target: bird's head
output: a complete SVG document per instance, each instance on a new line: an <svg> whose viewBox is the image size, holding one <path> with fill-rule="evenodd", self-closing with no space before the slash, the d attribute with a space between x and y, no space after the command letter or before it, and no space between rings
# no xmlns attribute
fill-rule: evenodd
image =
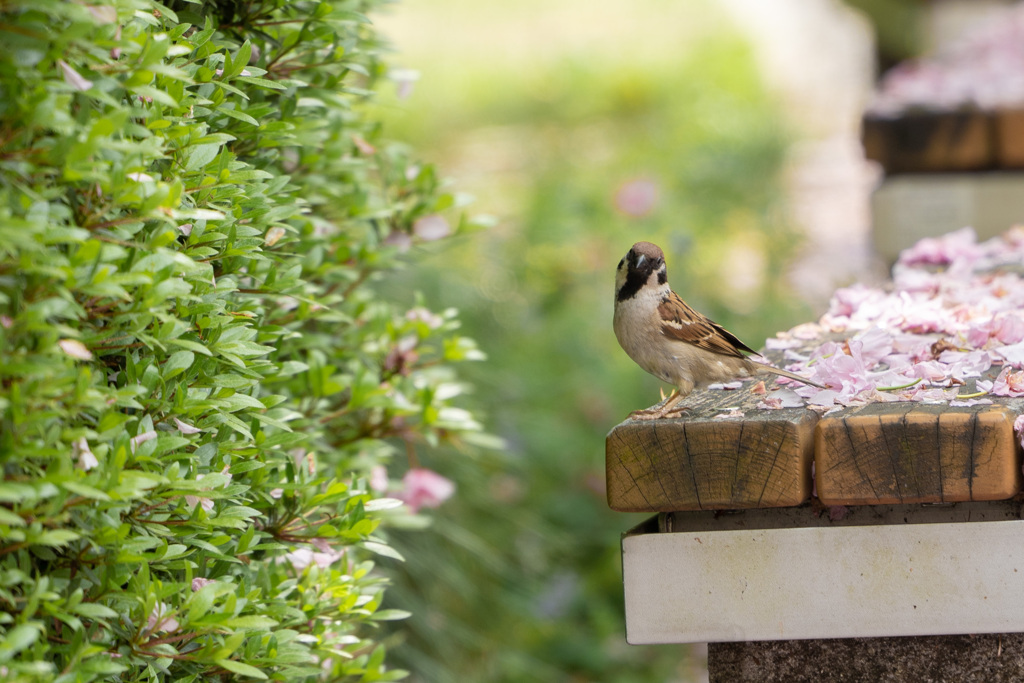
<svg viewBox="0 0 1024 683"><path fill-rule="evenodd" d="M616 274L616 301L623 301L631 298L646 286L656 289L667 287L667 271L662 250L655 244L648 242L636 242L619 263Z"/></svg>

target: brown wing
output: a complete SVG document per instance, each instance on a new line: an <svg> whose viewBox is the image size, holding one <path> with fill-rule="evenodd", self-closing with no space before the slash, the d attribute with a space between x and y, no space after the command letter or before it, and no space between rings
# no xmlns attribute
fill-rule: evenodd
<svg viewBox="0 0 1024 683"><path fill-rule="evenodd" d="M658 309L662 319L662 333L668 337L719 354L744 358L743 352L756 353L724 328L689 306L673 291L661 301Z"/></svg>

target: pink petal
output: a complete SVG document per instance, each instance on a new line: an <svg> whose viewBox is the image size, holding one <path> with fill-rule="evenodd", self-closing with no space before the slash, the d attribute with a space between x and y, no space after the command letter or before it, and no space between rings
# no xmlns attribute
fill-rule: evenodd
<svg viewBox="0 0 1024 683"><path fill-rule="evenodd" d="M99 24L107 24L117 21L117 11L115 7L104 5L89 5L85 7L93 16Z"/></svg>
<svg viewBox="0 0 1024 683"><path fill-rule="evenodd" d="M76 460L76 467L86 471L90 470L98 465L98 460L91 450L86 438L82 437L72 444L73 455Z"/></svg>
<svg viewBox="0 0 1024 683"><path fill-rule="evenodd" d="M176 426L181 433L189 435L201 433L203 430L197 428L192 425L182 421L178 418L174 418L173 420Z"/></svg>
<svg viewBox="0 0 1024 683"><path fill-rule="evenodd" d="M61 68L63 72L65 81L75 89L81 91L87 91L92 87L93 82L83 77L69 65L62 60L58 59L57 63Z"/></svg>
<svg viewBox="0 0 1024 683"><path fill-rule="evenodd" d="M1020 343L996 348L992 350L993 354L1004 359L1008 363L1019 368L1024 366L1024 342Z"/></svg>
<svg viewBox="0 0 1024 683"><path fill-rule="evenodd" d="M1024 446L1024 415L1019 415L1015 420L1013 427L1015 432L1022 446Z"/></svg>
<svg viewBox="0 0 1024 683"><path fill-rule="evenodd" d="M381 465L376 465L371 469L369 481L370 488L378 492L383 492L388 489L389 483L387 469Z"/></svg>
<svg viewBox="0 0 1024 683"><path fill-rule="evenodd" d="M214 507L214 502L212 499L208 498L190 495L185 496L186 503L193 511L197 505L201 505L206 512L212 511Z"/></svg>
<svg viewBox="0 0 1024 683"><path fill-rule="evenodd" d="M172 633L178 630L180 626L176 619L170 616L165 616L172 611L170 606L162 602L158 602L155 606L147 621L147 627L150 632L161 632Z"/></svg>
<svg viewBox="0 0 1024 683"><path fill-rule="evenodd" d="M74 358L82 360L91 360L94 356L82 342L72 339L60 339L58 344L65 353Z"/></svg>
<svg viewBox="0 0 1024 683"><path fill-rule="evenodd" d="M157 432L151 429L150 431L144 432L134 437L130 441L131 451L134 453L137 446L153 439L157 438Z"/></svg>
<svg viewBox="0 0 1024 683"><path fill-rule="evenodd" d="M419 238L426 241L432 241L444 238L451 234L451 229L446 219L441 216L436 214L432 214L418 219L413 223L413 233Z"/></svg>
<svg viewBox="0 0 1024 683"><path fill-rule="evenodd" d="M409 234L394 229L385 239L385 244L396 247L401 254L407 252L412 245L412 238Z"/></svg>

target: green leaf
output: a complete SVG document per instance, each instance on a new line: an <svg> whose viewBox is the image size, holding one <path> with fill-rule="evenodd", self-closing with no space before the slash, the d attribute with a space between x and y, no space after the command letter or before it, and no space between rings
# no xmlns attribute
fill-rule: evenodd
<svg viewBox="0 0 1024 683"><path fill-rule="evenodd" d="M379 555L405 562L405 558L396 550L390 546L382 543L371 541L365 541L360 544L360 546L378 555Z"/></svg>
<svg viewBox="0 0 1024 683"><path fill-rule="evenodd" d="M192 351L184 350L173 353L166 361L163 368L163 377L165 381L169 380L188 369L192 366L195 357Z"/></svg>
<svg viewBox="0 0 1024 683"><path fill-rule="evenodd" d="M243 112L226 107L218 107L216 111L233 119L241 121L254 126L259 126L259 122L254 118Z"/></svg>
<svg viewBox="0 0 1024 683"><path fill-rule="evenodd" d="M258 668L234 660L226 659L218 659L214 661L221 667L237 674L265 680L269 678Z"/></svg>
<svg viewBox="0 0 1024 683"><path fill-rule="evenodd" d="M256 615L247 615L229 619L223 622L226 627L238 629L261 629L263 630L272 628L278 625L278 622L270 618Z"/></svg>
<svg viewBox="0 0 1024 683"><path fill-rule="evenodd" d="M64 545L81 537L78 533L64 529L54 529L45 531L34 538L34 542L41 545L50 546L59 546Z"/></svg>
<svg viewBox="0 0 1024 683"><path fill-rule="evenodd" d="M102 618L113 619L119 616L117 612L103 605L96 603L83 602L70 609L75 613L90 618L100 619Z"/></svg>
<svg viewBox="0 0 1024 683"><path fill-rule="evenodd" d="M208 356L212 356L213 354L207 347L199 343L183 339L171 339L166 341L170 345L179 347Z"/></svg>
<svg viewBox="0 0 1024 683"><path fill-rule="evenodd" d="M204 168L208 165L216 158L219 153L221 148L219 144L199 144L186 148L184 166L187 171L193 171Z"/></svg>
<svg viewBox="0 0 1024 683"><path fill-rule="evenodd" d="M109 495L105 492L77 481L62 481L60 486L71 492L89 499L104 501L110 501Z"/></svg>
<svg viewBox="0 0 1024 683"><path fill-rule="evenodd" d="M264 88L279 90L287 90L286 86L277 82L261 78L241 76L234 79L234 82L242 82Z"/></svg>
<svg viewBox="0 0 1024 683"><path fill-rule="evenodd" d="M403 620L412 616L412 613L407 611L396 609L387 609L385 610L379 610L372 615L371 618L376 621L384 621Z"/></svg>
<svg viewBox="0 0 1024 683"><path fill-rule="evenodd" d="M0 640L0 661L8 661L15 654L27 648L37 641L42 627L34 622L29 624L20 624L9 630Z"/></svg>

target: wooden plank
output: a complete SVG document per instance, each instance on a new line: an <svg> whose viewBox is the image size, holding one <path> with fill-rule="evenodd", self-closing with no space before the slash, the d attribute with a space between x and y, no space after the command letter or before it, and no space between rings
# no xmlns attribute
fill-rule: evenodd
<svg viewBox="0 0 1024 683"><path fill-rule="evenodd" d="M810 506L713 515L703 512L670 514L670 532L660 530L655 518L624 535L622 542L627 640L632 644L653 643L709 642L1024 632L1024 522L1014 501L930 506L865 506L851 509L848 518L834 522Z"/></svg>
<svg viewBox="0 0 1024 683"><path fill-rule="evenodd" d="M1024 168L1024 109L999 110L995 115L995 120L998 158L1000 167L1012 169Z"/></svg>
<svg viewBox="0 0 1024 683"><path fill-rule="evenodd" d="M818 415L805 409L757 410L756 405L764 396L752 395L746 387L737 391L708 391L696 393L686 400L689 410L683 418L652 421L628 420L613 429L606 438L606 470L608 503L613 510L628 512L654 512L792 506L807 501L811 493L810 469L813 453L813 434ZM731 407L737 407L745 413L743 419L719 419L715 418Z"/></svg>
<svg viewBox="0 0 1024 683"><path fill-rule="evenodd" d="M1015 496L1022 484L1019 449L1013 430L1015 414L1008 406L999 404L961 408L913 403L883 403L845 410L823 418L818 424L815 437L816 493L824 505L844 505L1001 500Z"/></svg>
<svg viewBox="0 0 1024 683"><path fill-rule="evenodd" d="M899 173L959 171L992 168L996 160L992 129L994 125L987 113L963 111L959 112L913 112L894 117L865 116L862 123L862 139L866 156L880 163L888 174Z"/></svg>

